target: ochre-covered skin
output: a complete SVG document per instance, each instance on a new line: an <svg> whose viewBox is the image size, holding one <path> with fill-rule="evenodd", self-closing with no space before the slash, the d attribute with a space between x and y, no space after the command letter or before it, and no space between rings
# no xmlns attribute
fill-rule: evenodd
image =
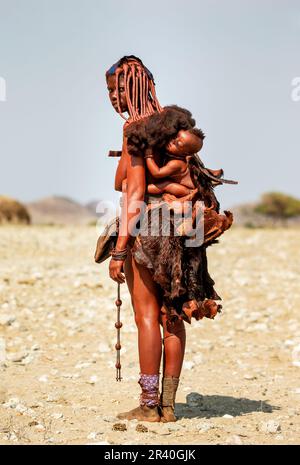
<svg viewBox="0 0 300 465"><path fill-rule="evenodd" d="M147 168L156 180L155 184L148 184L147 189L147 193L154 194L169 193L174 195L177 197L182 197L190 193L195 187L191 177L187 161L187 157L197 153L202 148L203 142L201 138L187 130L180 130L175 138L170 141L166 147L166 162L162 167L158 167L153 157L153 153L151 149L146 150L145 156Z"/></svg>
<svg viewBox="0 0 300 465"><path fill-rule="evenodd" d="M159 373L161 360L163 354L163 390L160 405L155 406L141 405L135 409L119 415L123 419L135 419L147 421L175 421L174 408L175 397L184 357L186 337L184 320L190 323L193 316L196 320L204 317L213 318L221 308L215 301L220 299L213 287L214 283L207 271L206 246L214 242L216 238L232 224L232 215L219 215L219 204L213 193L213 186L221 183L222 170L214 172L205 168L200 160L178 159L180 167L177 180L164 180L166 189L160 195L160 200L166 208L172 209L172 200L181 193L180 198L202 199L207 207L206 244L193 250L182 247L183 236L165 238L165 251L159 246L155 257L155 238L132 237L130 228L139 213L133 206L136 201L147 200L149 184L157 187L157 181L147 168L145 157L147 150L151 150L156 167L161 168L166 164L166 155L177 156L179 146L173 145L179 131L194 129L195 123L190 112L175 106L162 108L156 96L153 76L137 57L124 57L107 71L106 76L110 100L115 110L126 120L123 130L123 146L115 178L115 189L124 193L121 217L121 227L115 249L121 251L127 248L128 253L125 260L110 260L109 271L110 277L120 284L126 282L130 293L138 332L138 340L140 372L146 378ZM165 252L165 258L169 259L168 250L172 252L171 270L165 271L162 263L157 263ZM185 281L180 278L180 266L186 269L191 286L188 293ZM154 252L153 260L143 263L145 252ZM120 156L119 151L111 151L110 156ZM179 186L181 191L172 190L171 184ZM196 207L193 203L193 220L195 219ZM158 266L158 273L153 273L153 266ZM181 161L186 164L185 175ZM168 286L172 286L173 294L169 292ZM161 337L160 325L164 329ZM186 137L181 132L179 138ZM148 208L152 207L149 199ZM200 295L198 289L199 285L201 289Z"/></svg>

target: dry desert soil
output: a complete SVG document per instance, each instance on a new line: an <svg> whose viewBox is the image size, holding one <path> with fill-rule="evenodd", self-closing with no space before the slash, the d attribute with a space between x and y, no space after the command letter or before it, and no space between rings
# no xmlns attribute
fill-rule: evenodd
<svg viewBox="0 0 300 465"><path fill-rule="evenodd" d="M108 276L108 262L98 266L93 260L94 249L98 233L95 227L7 226L0 229L0 444L300 444L300 299L299 278L300 262L299 229L248 229L232 228L208 252L210 272L216 283L216 290L222 296L223 312L213 320L206 319L187 325L187 349L176 403L177 423L158 424L118 421L114 416L119 412L135 407L139 397L137 335L127 284L121 286L123 328L121 333L122 345L121 357L123 381L119 384L115 379L115 313L116 284Z"/></svg>

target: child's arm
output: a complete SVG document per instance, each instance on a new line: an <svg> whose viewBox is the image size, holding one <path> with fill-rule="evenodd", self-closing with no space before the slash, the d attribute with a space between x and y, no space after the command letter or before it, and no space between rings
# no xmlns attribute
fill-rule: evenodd
<svg viewBox="0 0 300 465"><path fill-rule="evenodd" d="M182 161L178 160L170 160L167 164L160 168L156 163L152 156L148 155L145 156L146 160L146 164L148 169L153 177L158 179L167 177L176 174L180 173L180 172L182 168Z"/></svg>

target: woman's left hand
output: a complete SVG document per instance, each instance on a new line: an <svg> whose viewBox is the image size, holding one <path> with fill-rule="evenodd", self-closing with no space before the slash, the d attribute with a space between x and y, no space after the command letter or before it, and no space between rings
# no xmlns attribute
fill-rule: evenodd
<svg viewBox="0 0 300 465"><path fill-rule="evenodd" d="M121 284L125 282L125 276L123 272L123 268L124 262L126 260L115 260L111 259L110 261L109 268L109 274L110 278L117 282Z"/></svg>

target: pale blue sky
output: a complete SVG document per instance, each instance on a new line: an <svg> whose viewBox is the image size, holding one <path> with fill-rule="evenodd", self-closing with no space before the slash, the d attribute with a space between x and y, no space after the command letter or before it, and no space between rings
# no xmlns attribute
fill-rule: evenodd
<svg viewBox="0 0 300 465"><path fill-rule="evenodd" d="M193 0L109 1L91 0L0 0L0 76L5 78L7 86L7 102L0 102L0 192L27 201L50 195L66 195L83 202L95 198L116 199L113 189L114 173L117 161L107 157L108 149L121 149L122 120L113 110L107 97L104 73L107 68L125 54L139 55L155 76L157 93L162 105L175 103L191 110L199 125L207 135L201 155L207 167L224 169L226 177L239 180L239 185L218 187L216 192L223 208L242 202L256 200L263 191L278 190L299 196L300 103L291 100L291 80L300 75L300 1L242 0L237 1Z"/></svg>

